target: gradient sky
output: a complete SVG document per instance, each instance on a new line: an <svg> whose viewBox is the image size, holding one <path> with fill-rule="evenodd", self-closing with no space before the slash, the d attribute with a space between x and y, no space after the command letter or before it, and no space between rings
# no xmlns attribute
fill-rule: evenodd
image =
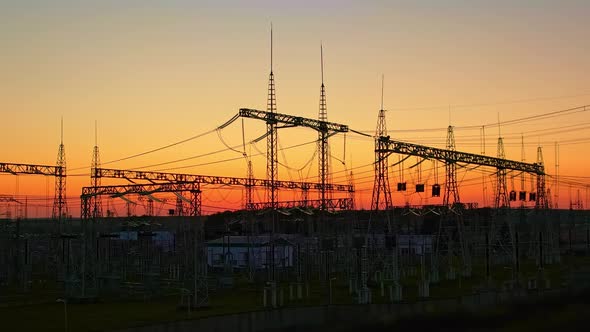
<svg viewBox="0 0 590 332"><path fill-rule="evenodd" d="M381 95L381 75L385 75L384 98L389 132L393 138L443 147L448 124L455 125L458 150L481 153L479 129L469 130L462 127L489 125L502 121L590 104L588 77L590 70L590 2L586 1L120 1L37 1L0 1L0 108L3 114L0 135L0 162L55 164L60 135L60 116L64 118L64 136L69 174L68 189L74 216L78 214L80 187L89 184L89 169L94 141L94 122L98 120L98 142L103 163L155 148L216 128L244 107L265 109L269 66L269 27L274 26L274 68L279 112L317 118L320 80L319 45L323 43L329 120L350 125L353 129L374 131ZM586 183L586 187L560 185L560 207L567 207L579 188L586 208L590 173L590 112L502 127L508 158L521 160L520 135L524 133L526 161L534 161L538 142L543 146L548 173L554 173L555 155L554 142L560 142L560 173ZM113 168L139 168L226 148L216 133L175 148L108 165ZM346 164L356 168L361 207L369 207L372 179L373 141L348 135L346 149ZM227 152L147 169L245 177L244 160L189 167L241 156L236 151ZM30 196L41 205L53 192L53 181L34 176L0 175L0 194ZM204 202L211 212L240 201L240 189L204 193ZM295 169L304 167L313 152L313 144L279 153L280 160ZM316 134L303 129L291 129L280 133L282 148L316 139ZM460 173L465 182L461 197L466 201L482 201L482 188L475 180L482 176ZM237 122L221 132L223 139L231 146L242 144L241 122ZM281 179L315 178L317 161L310 171L279 170ZM485 153L495 156L498 127L487 126ZM248 119L245 123L246 141L264 134L264 125ZM343 137L333 138L332 155L343 160ZM396 204L425 202L425 197L394 195ZM255 177L264 177L265 158L254 156ZM435 182L430 161L421 175L429 185ZM417 183L415 169L404 171L405 181ZM334 160L333 172L343 170L338 161ZM334 173L336 182L345 182L340 173ZM29 215L42 215L44 208L40 207ZM440 128L426 133L415 130L424 128ZM391 182L398 182L400 174L393 173ZM488 175L489 196L493 186ZM263 141L256 146L264 153Z"/></svg>

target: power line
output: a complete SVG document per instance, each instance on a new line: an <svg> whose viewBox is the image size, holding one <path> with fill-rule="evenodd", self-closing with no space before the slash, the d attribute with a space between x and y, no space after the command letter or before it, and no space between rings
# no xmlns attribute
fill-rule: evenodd
<svg viewBox="0 0 590 332"><path fill-rule="evenodd" d="M167 149L197 139L215 132L226 127L232 123L240 117L236 114L230 119L221 125L215 128L210 130L193 136L179 141L175 142L156 148L146 151L128 156L105 162L101 165L105 165L127 160L142 156L149 154ZM69 171L83 169L87 167L80 167L71 169Z"/></svg>
<svg viewBox="0 0 590 332"><path fill-rule="evenodd" d="M584 105L578 107L555 111L509 120L501 122L495 122L482 125L454 126L454 130L464 130L479 129L482 127L494 128L492 127L503 126L501 127L518 124L523 122L544 120L559 116L568 115L590 111L590 105ZM429 128L407 129L403 129L395 130L396 133L408 133L413 132L417 133L422 132L447 131L446 127L442 128ZM349 130L351 131L366 136L371 136L366 133L373 132L370 130Z"/></svg>
<svg viewBox="0 0 590 332"><path fill-rule="evenodd" d="M586 92L583 92L579 94L549 97L538 97L532 98L503 101L483 103L466 104L450 105L453 109L460 108L471 108L492 106L505 105L524 103L536 102L541 101L546 101L571 98L588 96L590 95L590 91ZM396 111L408 111L431 110L437 110L448 109L449 105L435 106L414 107L402 108L394 108L389 110Z"/></svg>

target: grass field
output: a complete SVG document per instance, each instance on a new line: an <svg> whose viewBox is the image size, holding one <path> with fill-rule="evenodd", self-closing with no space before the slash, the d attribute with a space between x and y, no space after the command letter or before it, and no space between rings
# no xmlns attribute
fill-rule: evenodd
<svg viewBox="0 0 590 332"><path fill-rule="evenodd" d="M210 307L190 312L178 307L181 295L172 295L146 301L115 298L101 298L99 302L90 304L67 304L69 331L101 331L177 320L192 319L209 316L251 311L262 310L263 285L248 284L243 280L239 280L232 289L220 289L210 292ZM56 302L60 292L52 285L34 285L32 292L24 294L15 289L1 289L0 318L4 331L64 331L64 304ZM431 285L431 298L448 298L473 293L473 290L484 283L484 266L475 264L473 268L473 275L469 278L458 278L452 281L441 279L440 283ZM564 257L561 264L548 266L545 272L545 277L551 280L551 285L557 287L567 280L567 275L571 268L590 265L590 257ZM282 286L286 306L316 306L328 303L328 293L323 283L317 282L310 283L310 296L301 300L289 301L289 292L288 283ZM335 280L333 287L333 304L354 304L354 298L349 294L348 283L343 280ZM404 301L417 301L417 277L408 277L401 280L404 287ZM511 278L512 270L504 268L496 268L492 271L493 283L499 287L502 282ZM522 283L528 278L536 276L537 272L535 265L523 265L521 269ZM379 285L372 285L373 303L389 303L388 294L381 298ZM566 311L556 313L555 319L565 319L573 313ZM518 330L519 323L514 323L514 331ZM579 310L587 312L588 308L584 307Z"/></svg>

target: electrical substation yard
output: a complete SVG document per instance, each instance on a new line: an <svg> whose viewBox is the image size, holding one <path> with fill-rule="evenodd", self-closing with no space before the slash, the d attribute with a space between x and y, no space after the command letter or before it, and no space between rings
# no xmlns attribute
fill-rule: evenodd
<svg viewBox="0 0 590 332"><path fill-rule="evenodd" d="M82 304L76 296L69 297L70 325L78 330L108 329L232 313L305 306L395 303L413 303L493 293L536 294L589 287L584 268L590 265L590 248L587 237L588 211L549 210L536 214L534 210L510 210L500 214L494 209L462 209L464 251L458 250L451 236L440 235L448 230L444 223L450 218L440 215L441 207L391 209L390 219L396 221L396 236L387 235L388 222L369 211L344 211L320 217L320 210L302 211L298 208L287 209L276 217L274 238L267 233L249 234L251 229L265 230L273 226L268 216L239 212L208 216L104 218L96 224L95 287L86 289L94 303ZM21 325L25 330L38 328L41 321L45 329L59 331L62 326L57 314L62 307L54 300L79 280L68 279L68 269L76 268L74 260L82 258L76 252L84 245L78 235L83 223L78 219L70 222L71 236L52 237L52 220L3 221L0 262L3 266L0 314L5 322ZM200 261L207 274L186 270L194 267L186 258L194 259L195 245L183 241L187 236L194 238L196 224L201 224L202 250L214 254ZM192 299L183 290L193 286L195 281L203 284L199 294L207 295L206 302ZM269 252L275 252L274 267L267 265ZM274 285L267 282L270 273L276 277ZM40 318L33 320L22 318L25 313ZM317 230L319 218L325 223ZM366 232L371 223L372 234Z"/></svg>
<svg viewBox="0 0 590 332"><path fill-rule="evenodd" d="M462 152L455 140L455 126L447 126L444 148L399 141L388 132L382 92L376 132L371 134L328 120L322 45L320 49L322 76L318 120L277 112L271 37L271 63L266 111L242 107L230 119L215 128L183 140L104 163L109 165L148 155L216 133L225 150L241 156L218 161L227 162L238 159L246 162L245 176L227 176L161 171L152 168L216 154L212 152L134 169L102 168L95 131L89 186L80 189L80 218L73 218L71 198L68 206L66 160L63 125L56 166L0 162L0 173L17 176L44 176L55 181L51 219L28 218L28 201L18 196L1 196L0 225L0 317L7 325L24 330L62 330L64 322L75 331L107 330L208 317L196 324L222 324L233 330L228 314L237 322L266 326L283 312L306 312L311 316L347 320L338 316L350 309L352 318L365 306L383 314L391 314L391 308L420 313L478 309L518 300L583 291L590 287L590 211L584 210L579 190L590 188L578 177L565 177L564 183L578 190L578 197L568 210L558 209L559 167L556 161L555 174L548 174L541 145L537 147L534 162L524 162L524 134L521 138L521 161L506 158L503 136L498 136L496 156L485 155L485 129L482 125L482 154ZM370 141L374 162L353 168L346 162L346 135ZM295 169L287 164L284 150L313 143L317 148L303 168ZM213 210L203 200L233 189L243 192L237 207ZM317 139L284 148L279 144L279 133L291 128L311 131ZM481 183L484 205L460 199L460 187ZM334 171L330 141L339 136L343 137L342 171ZM245 125L248 121L263 124L267 130L247 143L259 153L247 152ZM221 134L240 119L242 144L230 146ZM544 118L590 111L589 105L537 115ZM265 176L255 178L252 156L266 156ZM363 192L370 192L370 210L359 209L358 199ZM353 176L353 170L369 174L370 190ZM518 124L531 119L526 117L496 124ZM123 203L126 212L117 212L113 199ZM317 178L308 175L317 157ZM266 151L259 151L255 144L266 139ZM495 189L488 204L487 182ZM419 204L411 205L408 196L418 197ZM406 202L397 202L392 198L402 196ZM294 169L300 180L292 179ZM285 325L289 319L276 318ZM255 315L264 310L265 318Z"/></svg>

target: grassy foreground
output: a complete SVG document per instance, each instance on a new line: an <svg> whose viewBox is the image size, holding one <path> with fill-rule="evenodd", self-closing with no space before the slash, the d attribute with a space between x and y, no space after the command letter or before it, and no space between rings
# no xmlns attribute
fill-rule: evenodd
<svg viewBox="0 0 590 332"><path fill-rule="evenodd" d="M241 282L232 289L218 289L210 294L210 307L192 312L178 308L180 295L164 297L147 301L112 298L103 298L99 303L85 304L68 304L68 319L69 331L102 331L174 321L258 310L262 310L262 287ZM34 292L24 295L14 296L8 301L0 302L0 320L2 324L2 331L64 331L64 305L55 301L59 296L54 287L33 287ZM431 298L445 298L472 293L473 289L481 282L483 275L481 266L474 267L474 273L471 278L446 281L431 286ZM558 322L582 318L590 317L590 306L581 301L563 304L564 308L551 304L551 315L543 317L543 321ZM505 318L510 312L503 311L482 314L478 319L508 322L501 331L519 331L519 327L538 325L541 331L545 324L534 319L534 312L517 320ZM572 266L590 266L590 259L586 257L571 257L565 257L560 265L555 265L547 269L547 277L557 286L564 281L564 277ZM327 293L323 284L316 282L311 284L309 297L302 300L288 302L288 286L283 287L286 306L309 306L327 304ZM333 304L351 304L355 302L348 291L347 283L339 280L334 282L333 291ZM417 279L409 278L404 281L404 297L407 302L417 300ZM499 283L510 278L511 271L501 268L494 271L494 279ZM388 303L388 296L380 297L379 285L372 285L373 303ZM530 276L535 275L532 266L523 266L523 273ZM470 323L469 317L462 316L465 324ZM443 317L431 317L433 322ZM2 294L7 294L8 290L4 289ZM420 323L412 321L414 325ZM453 321L444 320L448 323Z"/></svg>

